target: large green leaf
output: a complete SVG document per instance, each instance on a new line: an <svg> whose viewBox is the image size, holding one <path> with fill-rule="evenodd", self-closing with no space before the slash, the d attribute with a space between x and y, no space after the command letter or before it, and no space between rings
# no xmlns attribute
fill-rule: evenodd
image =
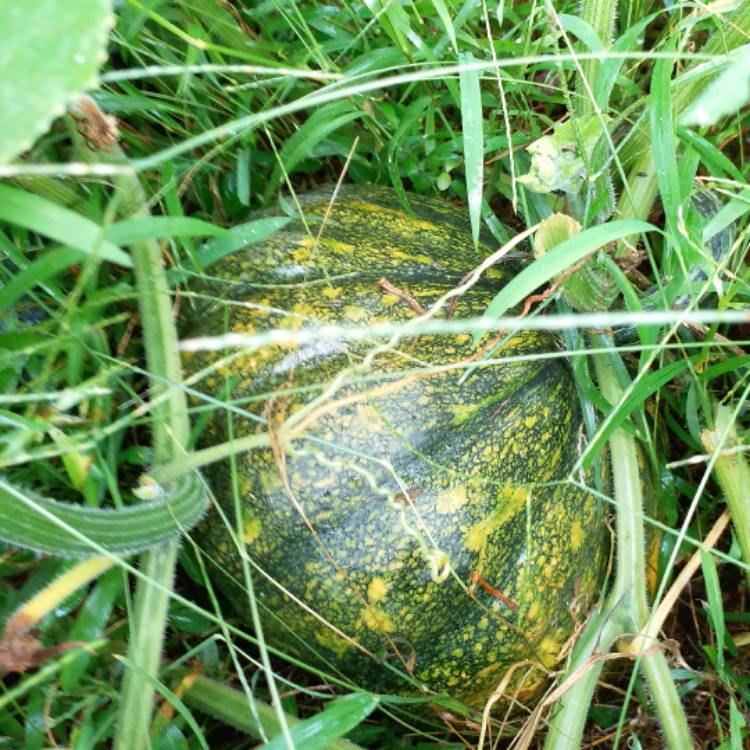
<svg viewBox="0 0 750 750"><path fill-rule="evenodd" d="M54 118L62 113L66 104L76 95L97 85L97 72L105 56L107 35L113 19L110 0L4 0L0 5L0 28L2 35L0 46L0 163L6 163L31 146L37 137L46 131Z"/></svg>

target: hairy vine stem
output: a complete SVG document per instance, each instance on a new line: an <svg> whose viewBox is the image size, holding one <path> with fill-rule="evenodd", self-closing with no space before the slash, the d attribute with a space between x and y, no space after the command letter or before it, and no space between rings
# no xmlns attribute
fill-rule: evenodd
<svg viewBox="0 0 750 750"><path fill-rule="evenodd" d="M565 675L580 674L579 678L561 697L550 719L550 729L545 746L546 750L573 750L579 747L592 696L604 663L603 656L616 646L637 659L650 686L667 745L670 750L688 750L693 747L692 737L665 657L656 644L633 638L647 627L650 615L646 591L646 571L642 489L635 439L620 427L609 440L615 492L617 540L616 571L614 584L601 609L594 614L575 648ZM623 393L611 360L616 354L599 353L593 357L600 388L607 401L615 407ZM634 642L638 644L637 652L633 653L629 646Z"/></svg>
<svg viewBox="0 0 750 750"><path fill-rule="evenodd" d="M132 252L145 350L152 396L168 391L168 397L153 409L152 438L155 463L161 463L176 458L184 452L189 435L189 422L186 398L181 386L181 365L177 337L172 310L171 296L162 261L161 249L156 241L146 240L133 246ZM144 554L140 563L146 578L138 580L127 657L136 666L136 670L126 670L122 690L122 699L114 742L115 750L142 750L148 747L154 692L152 684L142 676L157 677L159 670L168 608L178 550L178 541L173 541ZM127 206L132 208L131 218L149 216L147 200L137 175L116 177L116 186ZM113 161L126 163L126 158L118 146L113 146L109 156Z"/></svg>

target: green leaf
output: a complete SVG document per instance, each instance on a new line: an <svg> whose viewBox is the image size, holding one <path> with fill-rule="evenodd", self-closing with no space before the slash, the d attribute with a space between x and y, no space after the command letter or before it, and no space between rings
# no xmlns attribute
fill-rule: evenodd
<svg viewBox="0 0 750 750"><path fill-rule="evenodd" d="M111 0L7 0L0 4L0 28L3 34L0 49L0 163L6 163L32 146L35 139L48 129L53 119L63 113L65 105L76 95L97 85L97 71L105 57L107 36L113 20Z"/></svg>
<svg viewBox="0 0 750 750"><path fill-rule="evenodd" d="M16 225L24 227L70 247L126 267L132 267L132 262L129 256L113 243L105 239L103 228L94 222L66 208L60 206L48 200L5 184L0 184L0 219Z"/></svg>
<svg viewBox="0 0 750 750"><path fill-rule="evenodd" d="M703 127L715 124L723 117L737 111L750 100L750 89L748 85L748 78L750 74L750 45L745 45L734 51L732 55L732 61L724 71L709 84L687 109L681 119L681 124Z"/></svg>
<svg viewBox="0 0 750 750"><path fill-rule="evenodd" d="M351 101L344 100L332 102L313 111L313 113L297 131L287 139L279 154L279 159L269 180L265 194L266 201L268 201L283 179L284 174L291 173L302 160L310 156L315 146L336 131L351 122L364 116L365 112L361 109L353 109Z"/></svg>
<svg viewBox="0 0 750 750"><path fill-rule="evenodd" d="M603 50L603 44L595 30L588 21L581 17L563 13L560 13L558 17L563 28L579 38L591 52L598 52Z"/></svg>
<svg viewBox="0 0 750 750"><path fill-rule="evenodd" d="M623 297L626 309L630 312L639 313L644 310L638 293L634 288L632 284L611 256L606 256L601 260L607 267L611 276ZM655 326L637 325L636 330L644 348L641 352L641 361L644 362L649 355L648 347L656 343L659 329Z"/></svg>
<svg viewBox="0 0 750 750"><path fill-rule="evenodd" d="M406 40L419 39L412 32L408 13L401 3L396 3L389 0L371 0L366 5L388 36L404 54L408 55L411 47Z"/></svg>
<svg viewBox="0 0 750 750"><path fill-rule="evenodd" d="M690 129L682 127L677 127L677 134L680 140L699 154L702 161L714 177L729 177L740 183L745 183L745 177L735 164L712 143L701 135Z"/></svg>
<svg viewBox="0 0 750 750"><path fill-rule="evenodd" d="M750 210L750 188L744 188L739 194L719 209L703 228L702 237L703 242L707 243L720 232L732 224L738 219Z"/></svg>
<svg viewBox="0 0 750 750"><path fill-rule="evenodd" d="M483 120L479 71L474 69L461 69L459 75L465 170L470 218L474 245L478 245L481 216L483 181L483 155L484 151L483 130ZM469 64L475 61L469 52L460 56L459 61L463 64Z"/></svg>
<svg viewBox="0 0 750 750"><path fill-rule="evenodd" d="M240 203L245 206L250 206L250 181L251 159L251 151L247 149L239 149L237 153L237 165L236 169L237 189L237 197Z"/></svg>
<svg viewBox="0 0 750 750"><path fill-rule="evenodd" d="M500 317L539 287L602 246L627 236L657 229L652 224L637 220L619 220L591 227L560 244L528 266L511 280L494 298L484 315L494 318ZM482 334L474 334L475 343Z"/></svg>
<svg viewBox="0 0 750 750"><path fill-rule="evenodd" d="M701 563L708 602L707 609L714 631L716 639L716 668L719 673L723 672L724 662L724 656L725 622L721 591L716 565L710 553L700 549Z"/></svg>
<svg viewBox="0 0 750 750"><path fill-rule="evenodd" d="M673 59L663 58L656 61L652 75L651 90L650 124L653 144L652 150L656 174L667 226L674 241L682 244L683 236L678 227L681 201L680 186L677 158L677 142L672 112L671 87L671 79Z"/></svg>
<svg viewBox="0 0 750 750"><path fill-rule="evenodd" d="M225 256L261 241L282 228L292 221L292 217L267 217L236 226L229 230L226 235L208 241L197 250L195 261L198 271L204 270ZM171 285L189 276L187 271L176 267L167 272L167 278Z"/></svg>
<svg viewBox="0 0 750 750"><path fill-rule="evenodd" d="M320 750L345 734L362 722L378 705L380 697L367 693L353 693L336 699L327 704L323 711L291 727L291 735L296 747L308 750ZM264 750L286 750L286 744L283 735L279 735L260 747Z"/></svg>
<svg viewBox="0 0 750 750"><path fill-rule="evenodd" d="M80 250L60 248L46 253L31 263L22 271L13 276L7 284L0 288L0 310L7 309L22 296L27 293L35 286L44 283L72 265L81 261L85 256Z"/></svg>
<svg viewBox="0 0 750 750"><path fill-rule="evenodd" d="M114 603L123 590L123 572L118 568L113 568L100 577L95 586L78 611L74 625L68 634L68 640L89 642L101 637L106 626ZM87 666L93 657L87 650L77 652L73 661L65 665L61 672L61 683L64 691L68 693L73 691L86 670Z"/></svg>
<svg viewBox="0 0 750 750"><path fill-rule="evenodd" d="M746 720L743 714L738 708L733 698L730 698L730 750L742 750L743 746L743 734L742 730L747 724Z"/></svg>
<svg viewBox="0 0 750 750"><path fill-rule="evenodd" d="M451 44L456 55L459 54L455 30L448 10L444 0L432 0L433 5L442 22Z"/></svg>
<svg viewBox="0 0 750 750"><path fill-rule="evenodd" d="M186 238L200 236L220 236L227 235L229 231L208 222L195 218L180 216L150 216L131 219L127 219L114 223L106 229L106 238L117 245L131 245L143 241L166 237L177 237Z"/></svg>
<svg viewBox="0 0 750 750"><path fill-rule="evenodd" d="M617 407L604 427L598 431L596 435L587 448L586 457L583 464L587 470L593 463L600 449L618 428L622 426L631 413L642 404L649 397L686 370L690 364L690 359L681 359L663 366L639 378L637 384Z"/></svg>

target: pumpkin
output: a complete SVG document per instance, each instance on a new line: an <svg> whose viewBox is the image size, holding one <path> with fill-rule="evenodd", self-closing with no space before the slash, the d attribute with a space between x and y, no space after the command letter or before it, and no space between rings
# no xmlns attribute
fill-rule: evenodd
<svg viewBox="0 0 750 750"><path fill-rule="evenodd" d="M488 693L514 664L527 663L516 675L553 664L603 582L609 539L603 512L594 495L569 476L581 448L582 428L576 388L567 362L554 353L554 338L537 331L508 335L488 365L465 367L475 348L468 334L409 336L395 342L320 338L305 343L281 342L264 348L192 354L187 366L191 373L210 366L202 386L210 395L231 399L232 409L214 414L202 439L209 444L271 430L272 447L237 455L235 476L223 465L208 470L208 480L224 513L211 513L196 538L215 563L216 578L249 624L249 603L240 549L244 547L266 639L288 652L373 690L406 693L440 689L471 702ZM262 332L272 329L313 331L330 324L358 326L409 321L454 287L492 251L485 240L475 249L463 209L439 201L409 195L410 214L392 190L373 186L343 186L331 205L330 189L299 196L299 217L268 239L223 259L209 274L209 303L199 306L185 335ZM511 263L499 263L436 317L478 317L515 269ZM297 427L284 433L275 428L285 420Z"/></svg>

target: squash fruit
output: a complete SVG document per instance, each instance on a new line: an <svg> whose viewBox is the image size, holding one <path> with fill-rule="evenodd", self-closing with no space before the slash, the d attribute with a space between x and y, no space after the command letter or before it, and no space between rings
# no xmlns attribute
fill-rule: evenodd
<svg viewBox="0 0 750 750"><path fill-rule="evenodd" d="M203 440L211 444L269 429L290 417L305 427L289 439L236 457L236 483L225 465L208 469L208 480L233 529L213 511L198 531L198 541L216 563L217 577L241 612L249 611L238 544L245 548L267 640L372 690L410 693L427 686L470 701L490 692L514 663L552 665L574 628L574 606L582 617L602 584L610 540L602 509L592 494L568 480L583 438L576 388L564 358L537 356L554 350L554 339L542 332L522 332L509 336L495 356L505 361L471 369L453 366L475 353L470 335L411 336L387 347L383 341L348 342L324 337L302 345L280 344L254 350L197 353L187 363L191 373L214 364L202 387L210 394L230 394L234 409L214 414ZM343 186L326 218L331 190L313 192L298 197L304 215L268 239L224 259L209 275L211 302L199 307L185 334L258 333L270 329L312 329L329 324L363 325L411 320L454 286L491 251L485 243L475 250L463 210L439 201L410 196L411 216L390 189L372 186ZM456 301L453 317L479 316L515 269L501 262ZM364 358L378 345L382 349L367 363Z"/></svg>

